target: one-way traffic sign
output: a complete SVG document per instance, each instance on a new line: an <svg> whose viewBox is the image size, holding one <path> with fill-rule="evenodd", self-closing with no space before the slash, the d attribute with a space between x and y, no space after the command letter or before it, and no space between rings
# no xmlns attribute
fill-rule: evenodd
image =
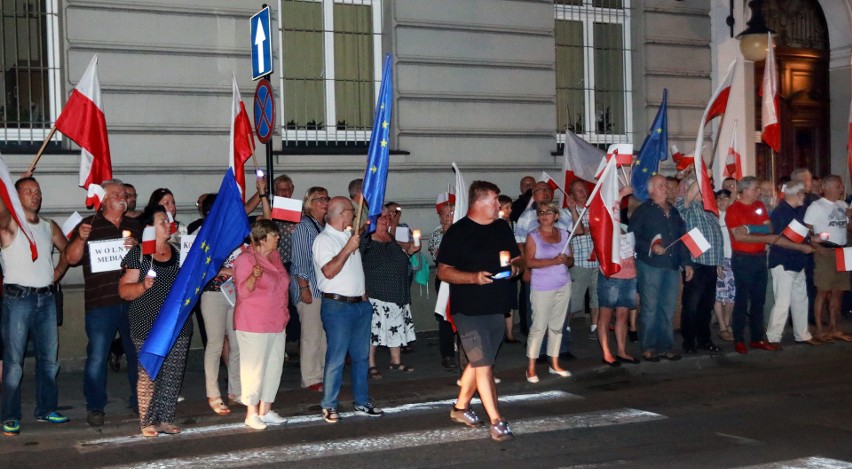
<svg viewBox="0 0 852 469"><path fill-rule="evenodd" d="M252 79L256 80L273 72L272 61L272 35L270 27L270 8L267 6L251 17L250 21L252 60Z"/></svg>

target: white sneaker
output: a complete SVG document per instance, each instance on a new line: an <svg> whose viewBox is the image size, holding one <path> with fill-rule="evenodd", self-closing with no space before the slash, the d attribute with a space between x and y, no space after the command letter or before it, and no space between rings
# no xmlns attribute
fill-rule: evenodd
<svg viewBox="0 0 852 469"><path fill-rule="evenodd" d="M268 425L278 425L286 423L286 419L275 412L270 410L267 414L260 416L260 420L264 423Z"/></svg>
<svg viewBox="0 0 852 469"><path fill-rule="evenodd" d="M250 428L257 430L263 430L267 428L267 424L263 421L259 415L255 414L250 417L246 418L245 423Z"/></svg>

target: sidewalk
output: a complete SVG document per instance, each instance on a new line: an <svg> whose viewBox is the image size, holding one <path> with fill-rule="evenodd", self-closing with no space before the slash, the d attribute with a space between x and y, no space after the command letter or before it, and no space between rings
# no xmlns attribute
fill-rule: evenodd
<svg viewBox="0 0 852 469"><path fill-rule="evenodd" d="M831 354L844 354L852 357L852 344L842 343L827 344L819 347L793 344L789 329L783 352L752 350L745 356L734 352L732 343L717 341L723 352L714 355L704 352L684 356L680 361L643 362L637 365L624 364L616 369L602 364L598 342L589 338L588 327L583 319L578 319L573 328L571 352L579 358L561 363L575 375L570 380L548 375L546 365L538 365L541 383L533 385L526 382L524 372L526 361L524 344L504 344L498 357L496 374L503 382L497 386L500 393L527 393L571 386L578 382L623 380L631 375L670 374L676 375L699 371L707 367L729 366L785 360L791 358L814 359ZM67 372L61 371L58 378L60 411L72 419L68 424L54 425L37 422L33 419L34 398L33 358L28 358L22 390L24 415L20 437L37 439L60 433L81 432L80 437L86 438L86 433L93 438L103 433L131 435L138 433L138 420L127 407L128 387L124 361L120 372L108 371L108 397L105 427L97 429L87 426L82 371ZM382 348L377 353L377 364L383 375L382 379L369 381L371 395L378 407L451 398L457 395L457 371L441 367L436 332L418 333L418 339L411 344L415 350L402 356L403 363L415 369L410 373L388 370L389 354ZM184 427L241 422L245 415L243 406L233 406L230 416L216 416L208 406L205 393L202 350L191 350L189 357L181 395L186 399L177 406L177 423ZM298 361L285 362L280 390L272 409L284 416L320 414L320 394L301 388ZM340 399L342 411L351 410L352 399L347 367ZM220 370L220 389L226 390L226 371L224 367ZM638 344L633 343L628 346L629 353L639 357ZM849 320L844 318L841 325L849 329ZM675 333L675 343L680 344L680 336Z"/></svg>

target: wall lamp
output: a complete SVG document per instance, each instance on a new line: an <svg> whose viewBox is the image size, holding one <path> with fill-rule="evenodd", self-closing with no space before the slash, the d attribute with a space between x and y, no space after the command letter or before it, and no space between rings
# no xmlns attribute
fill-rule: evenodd
<svg viewBox="0 0 852 469"><path fill-rule="evenodd" d="M739 41L740 50L744 58L751 61L756 62L762 61L766 59L768 48L768 40L767 33L775 33L766 26L762 10L763 0L750 0L747 4L751 12L746 29L735 36ZM726 23L730 28L732 37L733 37L734 17L733 18L734 0L730 0L730 11L729 15L726 19Z"/></svg>

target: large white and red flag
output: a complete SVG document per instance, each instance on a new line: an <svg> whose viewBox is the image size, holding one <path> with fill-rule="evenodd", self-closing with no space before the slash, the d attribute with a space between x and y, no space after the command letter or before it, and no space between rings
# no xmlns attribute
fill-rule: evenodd
<svg viewBox="0 0 852 469"><path fill-rule="evenodd" d="M112 179L112 170L107 128L102 102L97 68L98 56L95 55L76 87L71 94L63 110L55 123L54 127L81 147L81 158L79 174L79 185L88 190L91 184L100 184L106 180ZM87 193L86 206L91 207L96 204Z"/></svg>
<svg viewBox="0 0 852 469"><path fill-rule="evenodd" d="M455 175L456 200L453 221L454 224L466 216L469 204L466 184L462 174L454 161L452 165ZM445 282L441 282L437 298L434 312L441 316L447 321L451 321L450 312L450 306L449 302L450 288L449 284Z"/></svg>
<svg viewBox="0 0 852 469"><path fill-rule="evenodd" d="M767 33L768 39L768 50L763 75L763 79L761 91L762 97L762 112L761 116L762 126L762 130L761 139L776 152L780 152L781 138L780 133L778 83L778 78L773 41L771 33Z"/></svg>
<svg viewBox="0 0 852 469"><path fill-rule="evenodd" d="M702 155L705 125L715 118L723 116L726 110L736 63L735 59L730 65L725 75L712 95L704 112L700 122L695 144L694 156L694 173L698 179L704 209L719 216L712 185Z"/></svg>
<svg viewBox="0 0 852 469"><path fill-rule="evenodd" d="M741 154L738 149L737 136L737 122L735 119L732 131L731 140L724 163L716 167L721 167L721 172L714 172L717 187L721 187L722 182L726 178L733 178L738 181L743 178Z"/></svg>
<svg viewBox="0 0 852 469"><path fill-rule="evenodd" d="M583 179L591 189L593 186L600 168L601 163L606 154L606 152L592 145L570 131L566 131L566 138L563 155L563 169L564 179L563 188L570 189L571 183L576 179ZM567 205L564 197L562 197L562 206L564 209Z"/></svg>
<svg viewBox="0 0 852 469"><path fill-rule="evenodd" d="M605 276L609 277L621 270L621 257L619 224L613 212L620 209L619 187L617 173L617 158L611 158L607 163L586 205L589 213L589 226L594 244L594 253Z"/></svg>
<svg viewBox="0 0 852 469"><path fill-rule="evenodd" d="M229 165L234 171L235 178L244 202L245 200L246 186L244 164L251 156L255 148L254 136L249 118L240 94L235 76L233 76L232 95L232 104L230 126Z"/></svg>
<svg viewBox="0 0 852 469"><path fill-rule="evenodd" d="M38 257L38 252L34 236L27 222L26 215L20 201L17 190L12 180L6 164L4 160L0 157L0 198L13 219L18 226L21 233L26 237L30 247L32 260L35 261Z"/></svg>

